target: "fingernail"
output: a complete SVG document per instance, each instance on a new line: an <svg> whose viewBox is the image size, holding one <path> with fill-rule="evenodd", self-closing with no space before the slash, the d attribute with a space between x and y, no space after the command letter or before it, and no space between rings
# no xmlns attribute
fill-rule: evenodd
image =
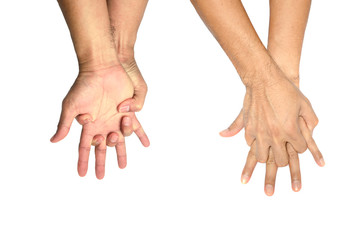
<svg viewBox="0 0 360 240"><path fill-rule="evenodd" d="M273 195L274 189L272 185L268 184L266 184L265 189L265 193L269 196Z"/></svg>
<svg viewBox="0 0 360 240"><path fill-rule="evenodd" d="M323 158L322 158L318 160L320 161L319 162L320 166L325 166L325 162Z"/></svg>
<svg viewBox="0 0 360 240"><path fill-rule="evenodd" d="M249 175L245 174L243 176L242 174L241 181L243 184L247 184L250 178Z"/></svg>
<svg viewBox="0 0 360 240"><path fill-rule="evenodd" d="M125 117L124 120L124 125L126 126L130 126L131 122L131 121L129 117Z"/></svg>
<svg viewBox="0 0 360 240"><path fill-rule="evenodd" d="M111 144L112 143L116 143L117 141L117 137L113 137L111 138L110 139Z"/></svg>
<svg viewBox="0 0 360 240"><path fill-rule="evenodd" d="M55 134L51 137L50 141L52 142L55 137L56 134Z"/></svg>
<svg viewBox="0 0 360 240"><path fill-rule="evenodd" d="M130 106L128 105L126 106L124 106L120 108L120 112L124 113L125 112L129 112Z"/></svg>
<svg viewBox="0 0 360 240"><path fill-rule="evenodd" d="M90 120L91 119L87 118L84 120L84 124L86 124L90 122Z"/></svg>
<svg viewBox="0 0 360 240"><path fill-rule="evenodd" d="M300 191L301 187L301 182L297 180L296 180L292 183L294 191L296 192Z"/></svg>

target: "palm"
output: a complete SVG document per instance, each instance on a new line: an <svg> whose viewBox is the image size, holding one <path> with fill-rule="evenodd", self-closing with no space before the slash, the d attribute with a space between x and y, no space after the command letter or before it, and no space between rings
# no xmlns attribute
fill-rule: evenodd
<svg viewBox="0 0 360 240"><path fill-rule="evenodd" d="M116 116L121 117L117 113L116 108L118 104L128 98L132 97L133 93L133 86L125 71L120 68L113 69L107 70L101 72L93 73L81 73L77 79L64 100L64 104L67 104L75 110L77 114L83 114L87 113L90 114L94 122L104 123L116 118Z"/></svg>

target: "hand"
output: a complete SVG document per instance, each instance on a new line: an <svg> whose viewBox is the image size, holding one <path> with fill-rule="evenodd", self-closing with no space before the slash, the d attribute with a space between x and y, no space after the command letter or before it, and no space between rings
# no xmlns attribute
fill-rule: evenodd
<svg viewBox="0 0 360 240"><path fill-rule="evenodd" d="M116 109L118 104L128 98L132 97L134 90L131 81L122 67L120 65L105 69L88 72L81 72L67 95L63 101L62 110L57 131L51 139L52 142L57 142L65 138L69 131L73 120L76 116L85 114L89 117L82 120L84 125L79 146L79 154L78 171L80 176L85 176L87 171L89 154L93 137L97 135L102 135L105 139L109 133L114 131L120 133L120 121L124 114L118 113ZM96 160L96 174L99 179L103 178L104 174L105 154L104 140L95 150Z"/></svg>
<svg viewBox="0 0 360 240"><path fill-rule="evenodd" d="M295 150L291 145L292 144L287 143L286 148L289 161L289 167L291 175L292 189L296 192L300 191L301 187L301 177L299 159L298 153ZM274 157L273 152L271 148L269 148L269 155L268 159L266 163L266 169L265 184L264 188L265 192L268 196L272 196L274 193L276 176L277 172L277 166L274 161ZM299 119L302 133L308 143L309 143L308 147L314 158L317 164L322 168L325 164L323 157L314 140L312 137L312 132L306 125L303 119L301 118ZM250 179L258 161L255 156L256 150L256 139L252 144L248 155L247 160L242 173L241 180L243 184L247 184ZM243 128L243 124L239 120L243 119L243 111L241 111L236 121L223 133L220 134L225 137L229 137L234 135L238 133ZM297 74L295 77L288 77L298 89L299 87L299 78Z"/></svg>
<svg viewBox="0 0 360 240"><path fill-rule="evenodd" d="M144 105L145 99L147 92L147 85L138 67L134 57L134 53L133 49L132 49L121 52L123 54L119 54L118 58L120 62L130 78L133 84L134 90L134 96L130 99L123 101L118 107L118 111L122 113L140 111ZM134 131L139 137L139 126L141 126L136 119L135 114L131 114L135 117L123 117L121 124L121 131L124 136L130 136ZM114 132L110 134L116 139L117 133ZM148 139L147 141L146 146L150 145ZM107 143L108 146L112 146L111 143ZM145 147L143 140L142 142ZM122 137L117 137L120 139Z"/></svg>
<svg viewBox="0 0 360 240"><path fill-rule="evenodd" d="M301 177L299 159L298 154L295 150L290 143L286 143L286 148L289 160L289 166L291 177L292 189L296 192L300 191L301 187ZM278 167L275 163L274 159L274 155L272 150L270 147L269 151L269 155L268 159L266 163L266 168L265 183L264 190L266 195L271 196L274 194L276 176ZM308 147L314 158L317 164L321 167L323 167L325 163L324 163L322 155L315 142L311 135L313 134L307 127L304 120L300 117L300 123L301 131L303 135L309 143ZM258 161L256 158L256 139L252 144L248 155L247 160L242 173L241 180L244 184L248 183L250 179Z"/></svg>
<svg viewBox="0 0 360 240"><path fill-rule="evenodd" d="M248 86L245 97L244 106L238 117L230 127L220 133L223 136L232 136L239 132L245 126L245 138L250 147L256 138L256 148L255 157L261 162L266 162L269 155L270 146L274 154L275 163L279 166L287 166L288 160L286 149L286 143L289 142L297 152L302 153L307 149L307 144L309 144L301 133L299 122L299 116L304 119L308 128L312 131L319 122L312 108L310 103L306 98L294 84L284 76L279 69L275 73L271 73L266 77L260 78L265 80L256 85ZM272 79L270 81L265 79Z"/></svg>

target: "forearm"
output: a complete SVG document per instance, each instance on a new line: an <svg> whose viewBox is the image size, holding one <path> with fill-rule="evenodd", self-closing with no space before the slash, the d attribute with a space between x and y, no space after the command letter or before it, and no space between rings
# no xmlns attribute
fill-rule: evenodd
<svg viewBox="0 0 360 240"><path fill-rule="evenodd" d="M133 58L134 50L134 46L136 41L137 33L145 11L148 1L149 0L107 0L109 12L111 23L111 27L117 50L117 54L121 61L125 61L129 58Z"/></svg>
<svg viewBox="0 0 360 240"><path fill-rule="evenodd" d="M252 25L250 20L240 0L191 0L198 13L214 36L220 44L230 59L237 70L245 85L254 85L253 81L257 77L253 77L266 71L272 71L275 65L272 59L265 48Z"/></svg>
<svg viewBox="0 0 360 240"><path fill-rule="evenodd" d="M106 0L90 0L92 1L84 0L57 0L60 6L70 31L79 63L80 70L91 70L113 66L118 64L114 42L111 35L110 27L110 23Z"/></svg>
<svg viewBox="0 0 360 240"><path fill-rule="evenodd" d="M305 30L310 10L311 0L270 0L270 19L268 41L268 51L278 65L287 76L290 79L298 83L300 59Z"/></svg>

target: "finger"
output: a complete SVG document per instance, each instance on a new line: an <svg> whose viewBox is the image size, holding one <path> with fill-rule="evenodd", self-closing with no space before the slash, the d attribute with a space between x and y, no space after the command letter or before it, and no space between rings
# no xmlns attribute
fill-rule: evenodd
<svg viewBox="0 0 360 240"><path fill-rule="evenodd" d="M99 145L95 147L95 160L96 158L95 169L96 177L100 180L104 178L105 172L105 168L106 150L106 145L105 141L102 141Z"/></svg>
<svg viewBox="0 0 360 240"><path fill-rule="evenodd" d="M245 130L245 139L248 146L252 146L253 142L255 141L255 137L249 134L249 131Z"/></svg>
<svg viewBox="0 0 360 240"><path fill-rule="evenodd" d="M294 149L290 143L287 143L286 146L289 157L289 166L291 177L292 187L293 191L297 192L300 191L301 187L301 176L299 160L298 154L295 149Z"/></svg>
<svg viewBox="0 0 360 240"><path fill-rule="evenodd" d="M267 161L269 152L269 146L262 141L261 142L258 138L255 142L256 142L256 153L255 151L256 160L261 163L265 163Z"/></svg>
<svg viewBox="0 0 360 240"><path fill-rule="evenodd" d="M231 137L235 135L241 131L244 126L244 122L243 111L242 109L240 113L238 116L232 124L226 129L220 132L220 136L225 137Z"/></svg>
<svg viewBox="0 0 360 240"><path fill-rule="evenodd" d="M306 151L307 150L307 146L306 141L303 135L302 135L300 127L299 128L300 123L298 121L297 129L294 134L292 134L288 140L287 138L287 142L290 142L292 147L296 150L297 153L302 153ZM297 118L300 119L301 117Z"/></svg>
<svg viewBox="0 0 360 240"><path fill-rule="evenodd" d="M76 115L76 119L80 125L84 125L92 121L92 118L90 114L81 114L77 116Z"/></svg>
<svg viewBox="0 0 360 240"><path fill-rule="evenodd" d="M124 107L125 112L135 112L140 111L143 107L148 88L146 82L145 82L141 73L136 63L136 61L132 61L131 63L123 64L124 67L132 82L133 82L134 88L134 94L133 98L129 101L123 102L119 108L118 107L119 111L121 107Z"/></svg>
<svg viewBox="0 0 360 240"><path fill-rule="evenodd" d="M148 147L150 144L150 142L147 135L146 134L136 116L134 115L133 119L132 117L133 128L135 133L138 137L140 141L144 147Z"/></svg>
<svg viewBox="0 0 360 240"><path fill-rule="evenodd" d="M241 182L244 184L248 183L256 166L257 162L255 155L256 149L255 151L255 146L257 145L253 144L248 154L245 166L244 167L241 178Z"/></svg>
<svg viewBox="0 0 360 240"><path fill-rule="evenodd" d="M146 90L145 92L140 90L135 90L133 98L129 99L127 99L118 105L118 112L123 113L132 112L136 112L140 111L143 107L145 99L146 94Z"/></svg>
<svg viewBox="0 0 360 240"><path fill-rule="evenodd" d="M266 195L268 196L272 196L274 193L276 177L278 167L277 166L274 161L274 155L270 148L269 154L269 158L266 165L265 185L264 190Z"/></svg>
<svg viewBox="0 0 360 240"><path fill-rule="evenodd" d="M316 143L312 137L310 129L307 126L305 122L302 118L300 118L299 123L300 123L300 127L302 134L304 137L306 141L308 147L316 163L321 167L325 166L325 162L323 158L323 156L318 147Z"/></svg>
<svg viewBox="0 0 360 240"><path fill-rule="evenodd" d="M97 135L93 137L91 145L93 146L97 146L103 141L105 141L105 138L101 135Z"/></svg>
<svg viewBox="0 0 360 240"><path fill-rule="evenodd" d="M119 140L115 147L116 149L118 164L119 168L123 169L124 168L126 167L127 163L127 159L126 150L125 141L124 137L120 134L119 136Z"/></svg>
<svg viewBox="0 0 360 240"><path fill-rule="evenodd" d="M121 131L123 135L123 136L127 137L125 136L130 136L133 132L132 121L130 117L126 116L124 116L121 121Z"/></svg>
<svg viewBox="0 0 360 240"><path fill-rule="evenodd" d="M78 168L78 175L82 177L86 175L88 167L89 154L90 154L92 139L93 141L93 135L87 133L87 132L86 128L83 128L81 135L79 147L79 151Z"/></svg>
<svg viewBox="0 0 360 240"><path fill-rule="evenodd" d="M317 125L319 121L318 118L315 113L310 102L308 101L302 105L302 106L301 110L300 115L305 121L307 126L311 132L312 132Z"/></svg>
<svg viewBox="0 0 360 240"><path fill-rule="evenodd" d="M56 133L53 136L50 140L51 142L55 143L59 141L60 141L66 137L69 131L74 118L77 114L75 110L72 106L73 105L68 104L64 101L63 103L62 110L61 114Z"/></svg>
<svg viewBox="0 0 360 240"><path fill-rule="evenodd" d="M106 145L110 147L112 147L116 146L116 145L118 142L119 138L119 134L122 134L119 132L112 132L110 133L109 133L106 139Z"/></svg>
<svg viewBox="0 0 360 240"><path fill-rule="evenodd" d="M278 167L283 167L288 165L288 155L286 150L285 143L280 143L282 144L274 144L271 146L274 156L275 162Z"/></svg>

